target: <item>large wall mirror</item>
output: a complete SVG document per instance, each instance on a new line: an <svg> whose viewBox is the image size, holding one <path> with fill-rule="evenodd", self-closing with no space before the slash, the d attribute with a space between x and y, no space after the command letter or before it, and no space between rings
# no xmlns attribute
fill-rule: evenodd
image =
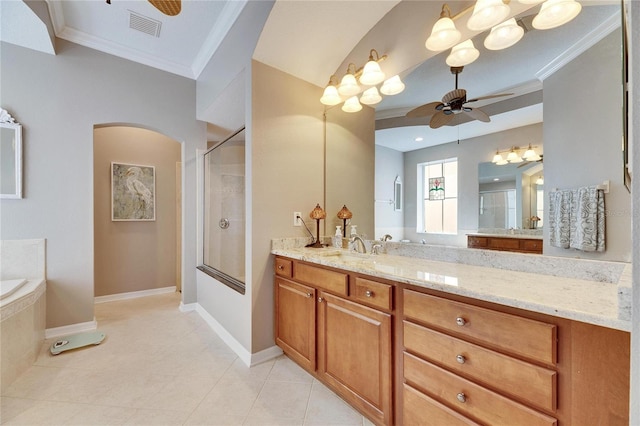
<svg viewBox="0 0 640 426"><path fill-rule="evenodd" d="M16 122L6 110L0 109L0 198L10 198L17 199L22 198L22 126Z"/></svg>
<svg viewBox="0 0 640 426"><path fill-rule="evenodd" d="M490 161L497 149L504 150L512 146L545 145L544 185L529 186L529 194L520 193L520 200L513 208L519 212L508 227L531 228L530 218L539 216L538 226L544 227L544 195L538 204L537 195L556 188L595 184L620 176L620 167L622 59L621 4L616 2L583 2L581 13L568 24L549 30L536 30L529 25L540 7L534 7L516 17L525 30L523 38L511 48L492 52L482 45L487 32L478 34L473 41L480 54L478 61L466 66L458 78L458 86L466 89L469 96L478 97L500 93L514 93L513 96L482 101L473 104L491 115L491 123L456 120L438 129L428 128L428 120L406 119L406 113L417 106L442 99L445 94L454 89L455 79L445 62L446 52L435 55L407 70L402 76L407 88L400 95L384 97L375 109L375 163L356 162L345 164L344 157L336 158L327 152L327 175L338 163L357 175L359 168L375 168L374 181L382 183L375 187L375 200L380 200L370 212L375 215L375 238L388 233L394 236L393 240L407 239L416 242L466 245L465 233L477 232L480 227L480 189L478 165ZM416 232L416 180L415 163L442 159L456 157L460 160L458 237L431 239L429 235ZM406 31L396 33L391 21L380 39L365 38L362 43L388 53L390 62L397 53L383 51L391 37L394 47L415 41L416 34L427 34L439 16L437 12L429 10L415 27L416 32ZM400 2L392 12L396 19L406 16L406 25L410 27L413 17L402 13L419 7L439 9L443 4L434 6L426 2ZM394 205L384 201L394 199L391 185L399 170L403 185L403 210L396 213ZM596 142L596 135L582 135L579 140L568 136L594 120L598 121L598 132L608 132ZM358 193L359 186L327 180L326 197L337 191ZM595 87L589 71L598 63L607 63L607 86L598 78ZM454 14L465 8L465 2L448 2ZM628 203L628 198L617 200L618 192L611 191L610 204ZM608 158L600 156L593 168L592 152L604 150ZM565 88L561 91L547 91L548 82ZM564 113L546 114L556 106L563 106ZM394 213L402 215L402 224L398 223ZM332 134L327 133L327 142L332 143ZM609 156L615 157L615 164L610 164ZM538 126L532 138L531 127ZM533 173L529 180L539 180ZM386 222L378 220L384 215Z"/></svg>

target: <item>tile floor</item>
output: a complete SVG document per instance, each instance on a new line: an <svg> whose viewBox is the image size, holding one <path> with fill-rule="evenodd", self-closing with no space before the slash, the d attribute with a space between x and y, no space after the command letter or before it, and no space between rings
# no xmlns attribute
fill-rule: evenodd
<svg viewBox="0 0 640 426"><path fill-rule="evenodd" d="M370 422L285 356L250 368L246 367L238 358L195 312L183 313L178 310L180 294L166 294L96 305L96 317L100 331L108 335L102 344L53 356L48 351L53 340L46 341L34 366L26 372L0 396L0 423L4 425L307 425L370 425Z"/></svg>

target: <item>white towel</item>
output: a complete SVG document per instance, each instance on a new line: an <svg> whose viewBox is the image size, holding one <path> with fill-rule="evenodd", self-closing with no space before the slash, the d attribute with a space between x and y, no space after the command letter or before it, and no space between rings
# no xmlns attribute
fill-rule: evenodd
<svg viewBox="0 0 640 426"><path fill-rule="evenodd" d="M564 248L569 248L570 244L570 217L573 194L569 189L564 191L556 191L550 193L549 215L550 241L550 245L555 247Z"/></svg>
<svg viewBox="0 0 640 426"><path fill-rule="evenodd" d="M573 191L570 216L570 236L569 247L585 251L605 251L605 215L604 194L602 190L598 190L594 185L590 187L583 187Z"/></svg>

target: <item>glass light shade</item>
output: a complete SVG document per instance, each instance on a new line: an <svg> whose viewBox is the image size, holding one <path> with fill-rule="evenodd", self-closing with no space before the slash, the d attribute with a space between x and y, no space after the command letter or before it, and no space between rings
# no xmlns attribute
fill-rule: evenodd
<svg viewBox="0 0 640 426"><path fill-rule="evenodd" d="M496 164L504 160L501 154L497 153L496 153L493 158L492 163L496 163Z"/></svg>
<svg viewBox="0 0 640 426"><path fill-rule="evenodd" d="M374 60L370 60L364 65L363 72L359 79L360 83L367 85L375 85L385 80L385 75L382 71L378 63Z"/></svg>
<svg viewBox="0 0 640 426"><path fill-rule="evenodd" d="M446 64L452 67L463 66L470 64L475 61L479 56L479 51L475 47L471 39L469 39L453 47L450 54L446 59Z"/></svg>
<svg viewBox="0 0 640 426"><path fill-rule="evenodd" d="M326 217L326 212L321 208L319 204L317 204L315 208L310 212L310 218L315 219L325 219Z"/></svg>
<svg viewBox="0 0 640 426"><path fill-rule="evenodd" d="M506 159L508 162L513 163L518 163L523 161L521 157L519 157L515 151L511 151L508 155Z"/></svg>
<svg viewBox="0 0 640 426"><path fill-rule="evenodd" d="M542 159L542 157L536 154L535 155L526 159L528 161L529 161L533 162L538 161Z"/></svg>
<svg viewBox="0 0 640 426"><path fill-rule="evenodd" d="M382 98L378 92L377 88L374 86L364 91L363 95L360 98L360 102L363 104L370 105L374 105L378 103L382 100Z"/></svg>
<svg viewBox="0 0 640 426"><path fill-rule="evenodd" d="M543 177L539 177L535 182L536 185L542 185L544 184L544 180Z"/></svg>
<svg viewBox="0 0 640 426"><path fill-rule="evenodd" d="M341 109L346 112L352 113L353 112L357 112L361 110L362 106L359 101L357 97L358 96L353 96L348 99L345 102Z"/></svg>
<svg viewBox="0 0 640 426"><path fill-rule="evenodd" d="M537 16L533 19L532 23L533 27L539 30L542 30L554 28L564 24L570 21L580 13L582 5L574 0L548 0L542 4L540 11Z"/></svg>
<svg viewBox="0 0 640 426"><path fill-rule="evenodd" d="M357 82L355 76L349 73L345 74L341 81L341 82L337 89L339 94L345 97L349 97L358 94L360 91L360 87Z"/></svg>
<svg viewBox="0 0 640 426"><path fill-rule="evenodd" d="M523 159L528 160L533 157L537 156L537 155L530 145L529 145L528 149L527 149L522 157Z"/></svg>
<svg viewBox="0 0 640 426"><path fill-rule="evenodd" d="M505 165L509 163L506 159L502 159L502 160L496 163L496 165Z"/></svg>
<svg viewBox="0 0 640 426"><path fill-rule="evenodd" d="M538 4L544 1L545 0L517 0L522 4Z"/></svg>
<svg viewBox="0 0 640 426"><path fill-rule="evenodd" d="M508 5L504 4L502 0L477 0L472 14L467 23L468 28L473 31L483 31L496 25L505 20L511 10Z"/></svg>
<svg viewBox="0 0 640 426"><path fill-rule="evenodd" d="M432 51L441 51L452 47L461 39L461 33L456 28L452 18L444 17L438 20L434 26L430 35L425 43L426 48Z"/></svg>
<svg viewBox="0 0 640 426"><path fill-rule="evenodd" d="M345 206L347 205L343 205L343 208L338 212L337 217L340 219L348 219L352 218L352 212Z"/></svg>
<svg viewBox="0 0 640 426"><path fill-rule="evenodd" d="M337 89L334 85L330 85L325 88L323 95L320 100L321 103L325 105L331 106L339 104L342 100L338 93Z"/></svg>
<svg viewBox="0 0 640 426"><path fill-rule="evenodd" d="M385 81L380 89L380 92L385 95L393 95L401 93L405 89L405 85L397 74Z"/></svg>
<svg viewBox="0 0 640 426"><path fill-rule="evenodd" d="M488 50L499 50L507 48L518 42L524 36L524 29L517 24L515 18L512 18L492 28L490 34L485 38L484 45Z"/></svg>

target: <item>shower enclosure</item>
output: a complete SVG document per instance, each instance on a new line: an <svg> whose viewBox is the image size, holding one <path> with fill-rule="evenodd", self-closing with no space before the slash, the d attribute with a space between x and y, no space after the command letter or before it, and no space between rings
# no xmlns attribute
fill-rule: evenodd
<svg viewBox="0 0 640 426"><path fill-rule="evenodd" d="M204 155L204 209L203 264L199 269L226 285L243 294L245 289L245 131L242 129L210 149Z"/></svg>

